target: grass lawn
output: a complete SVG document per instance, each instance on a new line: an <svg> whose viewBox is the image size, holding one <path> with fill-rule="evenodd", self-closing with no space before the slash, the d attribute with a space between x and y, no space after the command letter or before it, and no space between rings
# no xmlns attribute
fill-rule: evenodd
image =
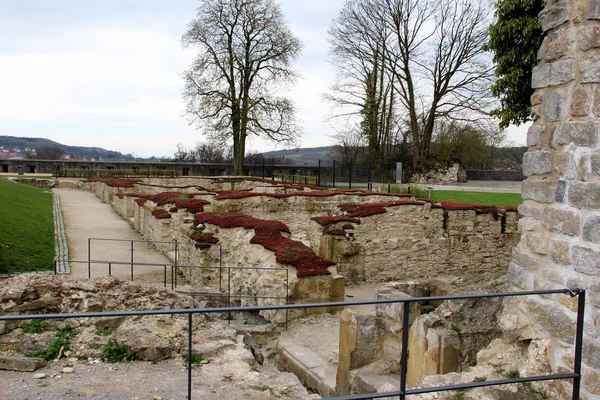
<svg viewBox="0 0 600 400"><path fill-rule="evenodd" d="M4 179L0 179L0 273L8 273L39 270L49 270L53 268L54 250L53 202L51 190L14 182Z"/></svg>
<svg viewBox="0 0 600 400"><path fill-rule="evenodd" d="M431 200L438 201L447 201L463 203L488 205L493 206L519 206L523 201L519 193L499 193L477 192L431 190ZM418 194L420 194L422 198L428 198L428 192L425 190Z"/></svg>

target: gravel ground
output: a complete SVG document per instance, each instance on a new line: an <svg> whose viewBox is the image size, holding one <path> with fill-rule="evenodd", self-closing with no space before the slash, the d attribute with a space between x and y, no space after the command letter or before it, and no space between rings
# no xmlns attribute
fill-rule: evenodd
<svg viewBox="0 0 600 400"><path fill-rule="evenodd" d="M187 371L181 359L174 359L156 363L138 361L114 364L99 363L90 365L78 361L72 362L64 359L59 361L51 361L46 367L31 373L0 371L0 398L4 400L54 400L87 399L101 400L126 399L176 400L187 398ZM192 399L212 400L223 399L242 399L247 400L308 398L307 394L296 378L287 373L280 373L270 362L262 366L257 365L253 371L244 371L247 377L236 377L236 370L217 360L194 368L192 375ZM73 373L62 373L63 368L73 365ZM35 379L36 374L45 374L45 378Z"/></svg>

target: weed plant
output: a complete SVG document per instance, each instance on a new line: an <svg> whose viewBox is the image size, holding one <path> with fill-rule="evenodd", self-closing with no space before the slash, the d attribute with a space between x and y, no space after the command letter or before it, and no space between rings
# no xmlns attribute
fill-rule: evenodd
<svg viewBox="0 0 600 400"><path fill-rule="evenodd" d="M119 343L112 339L110 339L107 344L102 347L101 352L101 360L105 362L112 363L116 363L121 362L127 360L132 361L136 359L136 354L132 349L128 347L123 344Z"/></svg>
<svg viewBox="0 0 600 400"><path fill-rule="evenodd" d="M26 322L21 325L21 328L24 333L36 334L40 334L44 333L47 329L47 324L45 321L37 320L33 320L30 322Z"/></svg>
<svg viewBox="0 0 600 400"><path fill-rule="evenodd" d="M50 343L49 348L46 350L34 353L27 354L28 357L35 357L42 358L48 361L58 358L66 351L70 350L70 338L75 336L76 332L72 328L68 326L61 328L55 327L52 328L56 335L56 339Z"/></svg>

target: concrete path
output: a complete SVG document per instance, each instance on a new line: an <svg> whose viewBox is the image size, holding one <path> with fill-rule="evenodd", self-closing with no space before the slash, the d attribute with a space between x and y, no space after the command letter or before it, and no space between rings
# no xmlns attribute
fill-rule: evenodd
<svg viewBox="0 0 600 400"><path fill-rule="evenodd" d="M110 205L104 203L92 193L73 189L62 188L58 190L63 214L70 254L72 277L88 277L88 238L118 239L122 241L91 240L91 260L95 260L130 263L131 259L131 240L143 240L143 237L136 233L124 219L114 211ZM153 247L143 243L134 243L134 263L144 263L171 264L167 257ZM164 276L164 267L144 266L134 266L134 280L146 282L163 282ZM112 264L112 274L122 279L131 279L131 266ZM108 263L94 263L91 272L92 277L108 275ZM170 268L167 268L168 282L170 282Z"/></svg>

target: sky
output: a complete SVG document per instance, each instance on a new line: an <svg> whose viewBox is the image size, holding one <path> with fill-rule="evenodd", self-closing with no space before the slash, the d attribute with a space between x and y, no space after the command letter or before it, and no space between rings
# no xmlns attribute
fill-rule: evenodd
<svg viewBox="0 0 600 400"><path fill-rule="evenodd" d="M189 125L184 115L185 107L181 94L183 83L181 75L191 64L196 50L182 48L180 39L200 3L195 0L0 0L0 135L36 137L43 137L68 145L101 147L143 157L156 156L173 156L178 142L191 148L197 141L207 141L199 129ZM335 72L328 60L327 30L346 0L279 0L292 32L302 40L304 48L294 67L301 77L287 94L295 103L298 120L304 131L300 147L332 146L336 126L326 119L332 107L321 97L335 81ZM515 145L524 145L526 128L509 129L508 140ZM254 139L247 146L248 150L261 152L277 149L272 143Z"/></svg>

